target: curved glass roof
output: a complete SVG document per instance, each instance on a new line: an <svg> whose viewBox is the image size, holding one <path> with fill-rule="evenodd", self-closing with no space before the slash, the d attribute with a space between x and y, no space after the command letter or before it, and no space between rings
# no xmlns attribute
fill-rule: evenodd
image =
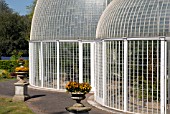
<svg viewBox="0 0 170 114"><path fill-rule="evenodd" d="M166 36L170 36L170 0L113 0L108 6L103 13L99 21L97 29L96 37L99 38L104 38L125 37L145 37Z"/></svg>
<svg viewBox="0 0 170 114"><path fill-rule="evenodd" d="M107 4L107 0L38 0L37 3L34 14L32 22L31 36L30 40L61 40L59 39L66 40L73 40L78 39L87 40L91 40L95 39L96 33L96 29L98 21L104 9L106 8Z"/></svg>

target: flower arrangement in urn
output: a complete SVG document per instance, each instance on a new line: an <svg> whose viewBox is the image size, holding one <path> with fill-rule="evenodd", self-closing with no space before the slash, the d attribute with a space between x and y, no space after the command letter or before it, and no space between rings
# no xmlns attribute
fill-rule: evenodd
<svg viewBox="0 0 170 114"><path fill-rule="evenodd" d="M29 70L29 68L27 67L16 67L15 70L17 72L28 72Z"/></svg>
<svg viewBox="0 0 170 114"><path fill-rule="evenodd" d="M90 92L91 88L92 88L89 83L84 83L86 82L82 83L79 83L71 81L67 83L66 86L66 90L71 93L72 96L70 97L74 100L76 100L76 102L73 106L69 107L66 107L66 110L72 113L73 112L74 114L77 113L86 113L91 110L91 107L87 107L82 104L81 101L82 100L86 98L85 94Z"/></svg>
<svg viewBox="0 0 170 114"><path fill-rule="evenodd" d="M20 66L15 68L15 71L18 72L28 72L29 70L29 68L24 66L25 62L24 59L21 58L17 60L17 62Z"/></svg>
<svg viewBox="0 0 170 114"><path fill-rule="evenodd" d="M66 89L68 92L75 93L81 93L85 94L90 92L91 88L92 88L89 83L83 82L85 83L79 83L71 81L66 84Z"/></svg>
<svg viewBox="0 0 170 114"><path fill-rule="evenodd" d="M15 68L15 73L17 74L17 78L19 81L17 82L21 83L25 83L27 82L23 79L27 76L29 69L29 68L25 66L24 67L25 62L24 59L21 58L17 60L17 61L20 66Z"/></svg>

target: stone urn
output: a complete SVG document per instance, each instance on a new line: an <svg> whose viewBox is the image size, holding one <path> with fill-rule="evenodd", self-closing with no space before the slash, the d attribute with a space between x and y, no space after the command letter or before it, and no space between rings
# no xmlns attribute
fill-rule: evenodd
<svg viewBox="0 0 170 114"><path fill-rule="evenodd" d="M74 104L74 105L70 107L66 107L66 110L70 112L70 114L80 114L78 113L83 114L88 114L88 111L92 110L91 109L91 107L87 107L82 104L81 101L82 100L84 100L86 98L84 93L78 92L72 92L71 94L71 98L77 102Z"/></svg>
<svg viewBox="0 0 170 114"><path fill-rule="evenodd" d="M26 83L25 78L28 73L29 72L15 72L17 75L17 79L19 80L18 83Z"/></svg>
<svg viewBox="0 0 170 114"><path fill-rule="evenodd" d="M25 78L28 73L29 72L19 71L14 73L18 74L17 75L18 82L14 83L15 87L15 94L13 98L14 103L16 101L25 101L31 97L28 95L28 86L29 84L26 80L25 82ZM25 67L20 66L20 68L24 68Z"/></svg>
<svg viewBox="0 0 170 114"><path fill-rule="evenodd" d="M75 106L81 106L79 107L84 106L81 102L81 100L84 100L86 98L84 93L78 92L79 93L73 92L71 94L71 98L76 101L76 104L72 105Z"/></svg>

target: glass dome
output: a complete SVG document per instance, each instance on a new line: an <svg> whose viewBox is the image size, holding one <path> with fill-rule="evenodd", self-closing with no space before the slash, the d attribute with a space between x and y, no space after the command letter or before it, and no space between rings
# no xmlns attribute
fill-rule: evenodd
<svg viewBox="0 0 170 114"><path fill-rule="evenodd" d="M38 0L37 3L34 14L33 18L31 34L31 40L75 40L79 39L86 40L91 40L95 39L96 33L96 29L99 18L105 8L110 1L102 0Z"/></svg>
<svg viewBox="0 0 170 114"><path fill-rule="evenodd" d="M166 36L170 36L170 25L169 27L170 19L170 1L168 0L113 0L105 10L100 19L98 25L96 34L97 38L105 38L124 37L145 37Z"/></svg>

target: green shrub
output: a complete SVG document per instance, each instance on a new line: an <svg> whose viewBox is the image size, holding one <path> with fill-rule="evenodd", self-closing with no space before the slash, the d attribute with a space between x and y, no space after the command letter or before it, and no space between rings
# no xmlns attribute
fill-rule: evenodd
<svg viewBox="0 0 170 114"><path fill-rule="evenodd" d="M0 78L2 78L7 79L8 77L8 79L11 78L11 77L8 71L7 70L3 70L1 74L0 73Z"/></svg>
<svg viewBox="0 0 170 114"><path fill-rule="evenodd" d="M20 65L16 62L18 61L8 60L0 60L0 69L8 70L8 72L14 72L15 68ZM29 61L27 60L25 60L25 65L23 65L28 67L29 63Z"/></svg>

